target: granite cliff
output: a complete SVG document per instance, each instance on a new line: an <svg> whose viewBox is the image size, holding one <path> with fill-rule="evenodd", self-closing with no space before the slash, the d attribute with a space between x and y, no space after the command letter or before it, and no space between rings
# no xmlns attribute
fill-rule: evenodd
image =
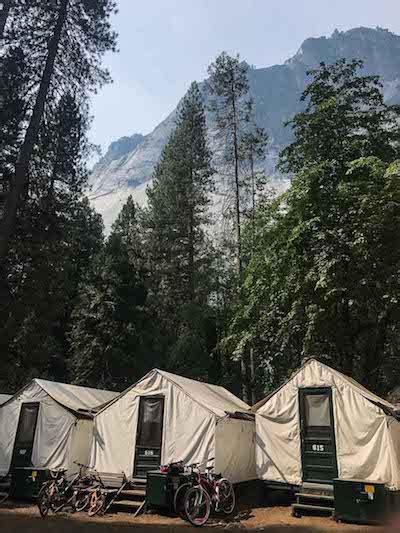
<svg viewBox="0 0 400 533"><path fill-rule="evenodd" d="M267 148L265 167L266 172L274 177L276 185L281 189L285 184L285 178L275 173L276 158L280 150L290 142L291 134L290 129L284 127L284 123L301 109L300 96L307 83L307 71L318 66L320 62L331 63L343 57L350 59L363 59L366 73L380 75L383 83L386 100L391 103L400 103L400 36L380 28L373 29L360 27L344 32L335 31L331 37L310 38L305 40L295 55L283 64L264 68L249 67L250 90L255 102L257 123L266 129L270 137L270 142ZM140 203L145 202L147 185L151 182L152 172L174 126L176 113L176 109L149 134L145 136L138 134L122 138L112 143L104 157L96 164L90 177L91 191L90 196L94 205L103 216L106 228L109 228L130 193ZM208 112L207 119L211 150L215 142L215 127L212 116ZM203 81L200 85L207 102L207 86Z"/></svg>

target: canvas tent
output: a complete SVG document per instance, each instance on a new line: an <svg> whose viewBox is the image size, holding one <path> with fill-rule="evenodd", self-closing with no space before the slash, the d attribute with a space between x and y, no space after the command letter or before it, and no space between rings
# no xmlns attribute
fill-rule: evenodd
<svg viewBox="0 0 400 533"><path fill-rule="evenodd" d="M258 478L271 482L299 485L305 482L318 482L331 483L333 478L368 480L372 482L384 482L393 490L400 489L400 423L395 418L393 405L372 393L350 378L312 358L304 365L280 388L252 408L256 415L256 465Z"/></svg>
<svg viewBox="0 0 400 533"><path fill-rule="evenodd" d="M72 471L76 468L73 461L88 464L93 428L93 417L95 409L116 397L118 393L37 379L33 379L29 384L10 398L7 402L0 406L0 476L7 475L11 466L31 466L55 469L66 468Z"/></svg>
<svg viewBox="0 0 400 533"><path fill-rule="evenodd" d="M0 406L10 399L12 396L13 395L5 394L1 394L0 392Z"/></svg>
<svg viewBox="0 0 400 533"><path fill-rule="evenodd" d="M154 369L103 409L95 417L94 437L91 456L91 466L100 472L115 473L124 472L128 478L144 476L148 470L157 468L162 464L182 460L186 464L204 461L212 457L216 471L221 472L235 482L255 479L254 448L254 416L244 413L249 410L249 406L224 388L192 380L160 370Z"/></svg>

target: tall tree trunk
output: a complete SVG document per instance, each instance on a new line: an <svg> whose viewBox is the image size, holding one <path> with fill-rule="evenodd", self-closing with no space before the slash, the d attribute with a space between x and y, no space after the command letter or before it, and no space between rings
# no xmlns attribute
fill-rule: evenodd
<svg viewBox="0 0 400 533"><path fill-rule="evenodd" d="M8 17L12 2L12 0L3 0L1 3L3 4L3 8L0 12L0 40L3 39L4 35L4 30L6 22Z"/></svg>
<svg viewBox="0 0 400 533"><path fill-rule="evenodd" d="M237 125L237 118L236 99L233 80L232 81L232 100L233 122L234 163L235 189L235 205L236 227L236 256L239 291L241 291L242 273L242 258L241 235L240 197L239 164L239 143ZM246 403L249 401L246 356L242 354L240 361L242 388L242 398Z"/></svg>
<svg viewBox="0 0 400 533"><path fill-rule="evenodd" d="M234 119L233 124L234 159L235 183L235 205L236 227L236 250L237 272L239 280L239 284L241 283L242 273L242 261L241 238L241 227L240 204L240 193L239 170L239 155L238 142L237 119L236 105L235 96L233 95L232 103Z"/></svg>
<svg viewBox="0 0 400 533"><path fill-rule="evenodd" d="M4 214L0 227L0 263L4 262L8 252L10 239L15 232L17 209L18 209L21 197L26 188L28 171L34 147L39 131L42 118L44 112L45 104L54 69L54 64L57 53L62 31L66 20L69 0L61 0L58 16L54 31L52 37L49 42L47 58L32 115L21 147L16 165L14 179L12 186L6 200Z"/></svg>
<svg viewBox="0 0 400 533"><path fill-rule="evenodd" d="M195 291L194 286L194 257L195 253L194 238L194 213L193 198L189 198L190 203L189 208L189 236L188 259L188 271L189 293L190 303L193 304ZM194 187L193 184L194 177L193 176L193 169L191 166L190 171L190 180L192 191Z"/></svg>
<svg viewBox="0 0 400 533"><path fill-rule="evenodd" d="M255 187L254 164L254 160L252 152L250 155L251 178L252 194L252 203L251 222L252 242L251 255L253 256L254 252L255 242ZM250 377L249 394L251 398L251 403L253 406L256 402L255 391L256 387L255 380L255 368L254 349L251 345L249 356L250 362L249 367Z"/></svg>
<svg viewBox="0 0 400 533"><path fill-rule="evenodd" d="M251 176L252 198L252 214L251 218L252 234L252 247L251 251L252 257L254 253L255 241L255 217L256 195L255 185L254 164L254 158L252 153L251 152L250 157Z"/></svg>

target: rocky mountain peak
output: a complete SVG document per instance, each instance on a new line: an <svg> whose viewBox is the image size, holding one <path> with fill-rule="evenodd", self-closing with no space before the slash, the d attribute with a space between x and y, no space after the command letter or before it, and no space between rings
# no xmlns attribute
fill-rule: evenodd
<svg viewBox="0 0 400 533"><path fill-rule="evenodd" d="M329 37L308 38L303 43L296 54L282 65L260 68L249 67L250 90L255 103L257 123L266 129L271 140L266 153L265 170L268 175L275 176L276 186L281 190L284 178L275 173L276 154L291 141L291 131L283 126L295 113L301 110L300 96L308 81L307 72L310 68L316 68L321 62L332 63L342 58L363 60L365 73L381 76L386 100L391 103L400 103L400 36L381 28L368 28L361 27L342 32L336 31ZM122 138L111 144L106 154L94 168L91 177L93 204L103 216L106 228L111 225L129 194L133 195L137 201L144 202L146 198L146 187L151 181L153 170L174 127L177 109L155 128L153 132L145 136L138 134ZM210 148L215 148L213 116L207 112ZM200 86L207 101L207 84L201 82Z"/></svg>
<svg viewBox="0 0 400 533"><path fill-rule="evenodd" d="M110 163L110 162L121 158L131 152L139 145L145 140L145 136L139 133L136 133L130 136L124 136L115 141L110 144L105 155L101 159L98 164L105 163Z"/></svg>
<svg viewBox="0 0 400 533"><path fill-rule="evenodd" d="M289 60L288 64L299 63L315 69L321 62L332 63L340 58L355 59L360 59L364 61L366 71L371 74L379 75L390 81L397 78L400 71L400 36L379 27L375 29L364 27L359 27L343 32L335 30L331 37L308 38L303 43L294 57Z"/></svg>

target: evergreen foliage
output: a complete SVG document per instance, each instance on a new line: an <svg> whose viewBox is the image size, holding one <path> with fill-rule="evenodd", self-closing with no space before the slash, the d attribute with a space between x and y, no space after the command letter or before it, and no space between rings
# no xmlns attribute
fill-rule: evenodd
<svg viewBox="0 0 400 533"><path fill-rule="evenodd" d="M379 78L362 74L360 61L342 61L313 70L302 98L304 109L290 120L294 141L281 152L279 168L293 177L289 189L279 197L266 191L266 178L259 169L268 141L268 134L256 125L245 63L223 52L210 67L211 110L216 115L220 146L227 172L234 225L219 243L212 235L211 197L215 192L213 157L220 163L222 154L211 154L207 141L206 117L201 89L194 82L180 105L175 128L155 170L146 208L139 208L130 196L104 243L102 221L85 198L88 171L86 165L93 148L88 141L90 93L110 79L100 62L105 52L115 49L115 35L109 23L116 4L113 0L17 0L5 2L4 51L1 59L0 160L2 198L0 312L1 390L14 391L35 376L122 390L155 366L223 385L253 401L280 383L308 356L318 357L383 395L400 380L397 361L400 344L400 107L385 105Z"/></svg>
<svg viewBox="0 0 400 533"><path fill-rule="evenodd" d="M399 177L398 148L399 108L385 106L377 78L359 75L360 63L341 61L313 72L313 80L306 90L307 108L293 119L295 140L282 154L282 168L296 173L288 192L275 200L262 202L256 211L256 248L244 279L245 303L238 309L227 342L240 353L249 344L256 349L264 367L263 386L274 387L307 357L314 356L325 361L381 394L386 393L399 377L395 356L399 348L398 314L399 230Z"/></svg>
<svg viewBox="0 0 400 533"><path fill-rule="evenodd" d="M10 8L5 24L1 66L1 87L4 100L0 113L0 170L1 174L0 253L0 349L4 363L0 384L5 390L16 389L33 376L68 380L67 366L68 344L66 333L81 278L92 258L102 246L103 239L101 218L90 207L83 195L87 184L87 162L92 149L86 138L89 125L88 93L108 80L108 73L101 66L101 55L115 47L115 37L108 20L114 9L114 2L107 0L85 2L70 0L15 0L5 6Z"/></svg>
<svg viewBox="0 0 400 533"><path fill-rule="evenodd" d="M72 355L69 362L71 377L76 384L88 384L97 387L123 389L143 375L143 373L151 368L150 317L147 313L146 305L147 293L144 270L141 266L140 252L142 245L138 229L137 208L130 197L123 208L103 249L94 259L91 267L80 288L78 300L73 312L69 337Z"/></svg>
<svg viewBox="0 0 400 533"><path fill-rule="evenodd" d="M163 334L166 365L183 373L207 376L211 364L209 357L213 347L215 326L209 301L213 289L211 273L213 254L206 230L209 221L208 208L210 201L209 194L213 188L211 160L211 155L207 147L205 115L201 94L197 85L193 82L180 107L175 130L163 152L160 162L155 171L152 185L148 190L148 204L144 218L149 265L152 285L151 297Z"/></svg>
<svg viewBox="0 0 400 533"><path fill-rule="evenodd" d="M208 70L209 76L208 86L213 97L210 108L215 113L216 121L223 147L224 159L230 169L228 173L228 192L233 191L233 205L228 211L229 216L233 211L235 232L234 247L237 289L232 305L240 304L241 298L241 289L244 260L242 236L243 217L248 212L254 212L257 191L265 184L265 177L255 169L256 162L263 159L268 137L263 128L258 127L254 120L254 102L249 96L249 84L247 75L248 65L240 60L239 56L233 58L223 51L210 66ZM244 349L239 356L241 368L242 396L245 401L250 401L253 396L252 384L254 380L255 369L253 363L252 352L248 355ZM244 167L246 162L250 170L249 174Z"/></svg>

